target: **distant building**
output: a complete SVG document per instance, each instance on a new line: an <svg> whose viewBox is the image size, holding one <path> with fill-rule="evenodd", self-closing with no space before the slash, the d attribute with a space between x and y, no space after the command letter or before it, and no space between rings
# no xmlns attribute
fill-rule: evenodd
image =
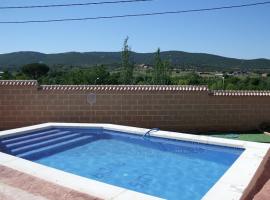
<svg viewBox="0 0 270 200"><path fill-rule="evenodd" d="M222 73L216 73L215 76L223 77L225 75Z"/></svg>
<svg viewBox="0 0 270 200"><path fill-rule="evenodd" d="M232 71L234 72L229 72L223 73L223 77L224 75L228 76L233 77L245 76L249 74L248 72L244 71ZM216 74L216 76L221 76L221 74Z"/></svg>
<svg viewBox="0 0 270 200"><path fill-rule="evenodd" d="M198 72L199 75L211 75L213 73L209 72Z"/></svg>
<svg viewBox="0 0 270 200"><path fill-rule="evenodd" d="M268 77L268 73L264 73L262 74L261 75L262 78L267 78Z"/></svg>
<svg viewBox="0 0 270 200"><path fill-rule="evenodd" d="M141 67L139 68L148 69L152 67L146 64L141 64L137 66Z"/></svg>

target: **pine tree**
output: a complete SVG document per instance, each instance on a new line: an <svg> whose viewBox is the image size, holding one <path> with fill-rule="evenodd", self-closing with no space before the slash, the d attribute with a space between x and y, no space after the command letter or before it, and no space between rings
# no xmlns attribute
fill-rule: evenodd
<svg viewBox="0 0 270 200"><path fill-rule="evenodd" d="M169 83L169 72L170 74L169 65L170 65L169 62L165 61L162 60L160 53L160 48L158 48L158 49L155 56L155 63L153 73L153 84L158 85L165 85Z"/></svg>
<svg viewBox="0 0 270 200"><path fill-rule="evenodd" d="M133 77L134 65L130 60L131 53L131 49L128 44L128 40L129 38L127 37L124 42L123 48L122 51L122 79L123 84L132 84L133 82Z"/></svg>

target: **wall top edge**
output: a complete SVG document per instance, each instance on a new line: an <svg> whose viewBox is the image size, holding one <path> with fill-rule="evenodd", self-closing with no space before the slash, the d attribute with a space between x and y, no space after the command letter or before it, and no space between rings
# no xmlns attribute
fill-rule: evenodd
<svg viewBox="0 0 270 200"><path fill-rule="evenodd" d="M84 90L105 91L208 91L208 87L206 86L186 86L166 85L41 85L40 88L44 90Z"/></svg>
<svg viewBox="0 0 270 200"><path fill-rule="evenodd" d="M233 91L227 90L228 91L222 90L216 90L211 93L215 96L270 96L270 92L269 90L267 91L260 91L244 90L237 90Z"/></svg>
<svg viewBox="0 0 270 200"><path fill-rule="evenodd" d="M208 86L183 85L39 85L36 80L0 80L0 86L33 86L37 87L41 90L51 90L74 91L198 91L202 91L207 92L211 95L216 96L270 96L270 90L264 91L241 90L236 91L226 90L209 90Z"/></svg>
<svg viewBox="0 0 270 200"><path fill-rule="evenodd" d="M38 82L35 80L0 80L0 86L38 86Z"/></svg>

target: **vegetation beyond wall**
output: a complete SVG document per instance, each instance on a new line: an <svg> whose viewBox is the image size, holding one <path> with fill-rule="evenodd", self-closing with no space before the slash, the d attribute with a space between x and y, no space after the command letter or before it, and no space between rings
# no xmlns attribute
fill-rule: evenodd
<svg viewBox="0 0 270 200"><path fill-rule="evenodd" d="M110 123L150 128L157 127L165 130L182 131L242 131L258 129L259 125L270 120L270 92L234 91L210 91L206 86L64 86L58 85L52 86L40 85L35 81L0 81L0 129L7 129L48 122L70 122L93 123Z"/></svg>
<svg viewBox="0 0 270 200"><path fill-rule="evenodd" d="M215 61L217 66L213 69L207 67L206 63L209 62L209 58L205 60L192 58L193 65L188 64L177 65L174 61L185 60L178 57L173 59L175 52L161 52L159 48L155 54L148 54L150 60L152 60L150 66L148 62L134 62L134 54L128 44L128 36L124 42L121 54L121 58L119 57L116 62L107 63L106 59L110 53L106 53L106 55L99 57L103 59L94 65L65 65L48 66L42 62L28 64L24 65L16 70L9 68L0 73L0 79L7 80L37 80L41 84L47 84L51 85L56 84L79 85L83 84L114 85L176 85L207 85L210 89L235 90L270 90L270 76L268 67L249 69L251 68L239 67L245 62L242 60L237 64L233 62L237 67L231 68L232 63L226 67L222 67L222 62L217 62L222 57L215 57ZM205 64L202 66L194 66L196 59ZM255 61L266 66L267 60L257 60ZM67 59L71 64L74 57ZM250 64L255 62L247 61L246 65ZM85 57L84 61L90 58ZM94 56L90 56L92 61ZM117 55L114 59L118 57Z"/></svg>

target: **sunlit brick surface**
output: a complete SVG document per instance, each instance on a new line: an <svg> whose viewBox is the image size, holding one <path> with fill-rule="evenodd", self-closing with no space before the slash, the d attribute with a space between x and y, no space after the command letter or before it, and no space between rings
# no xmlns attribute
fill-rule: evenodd
<svg viewBox="0 0 270 200"><path fill-rule="evenodd" d="M50 183L34 177L6 167L0 165L0 199L3 200L62 200L98 200L97 198L66 188Z"/></svg>
<svg viewBox="0 0 270 200"><path fill-rule="evenodd" d="M257 129L260 124L264 122L268 122L270 118L270 92L246 91L237 92L221 91L210 91L206 86L60 86L39 86L36 81L0 81L0 128L1 130L48 122L110 123L149 128L158 127L165 130L182 131L241 131ZM87 95L91 93L96 94L96 104L90 105L87 101Z"/></svg>

